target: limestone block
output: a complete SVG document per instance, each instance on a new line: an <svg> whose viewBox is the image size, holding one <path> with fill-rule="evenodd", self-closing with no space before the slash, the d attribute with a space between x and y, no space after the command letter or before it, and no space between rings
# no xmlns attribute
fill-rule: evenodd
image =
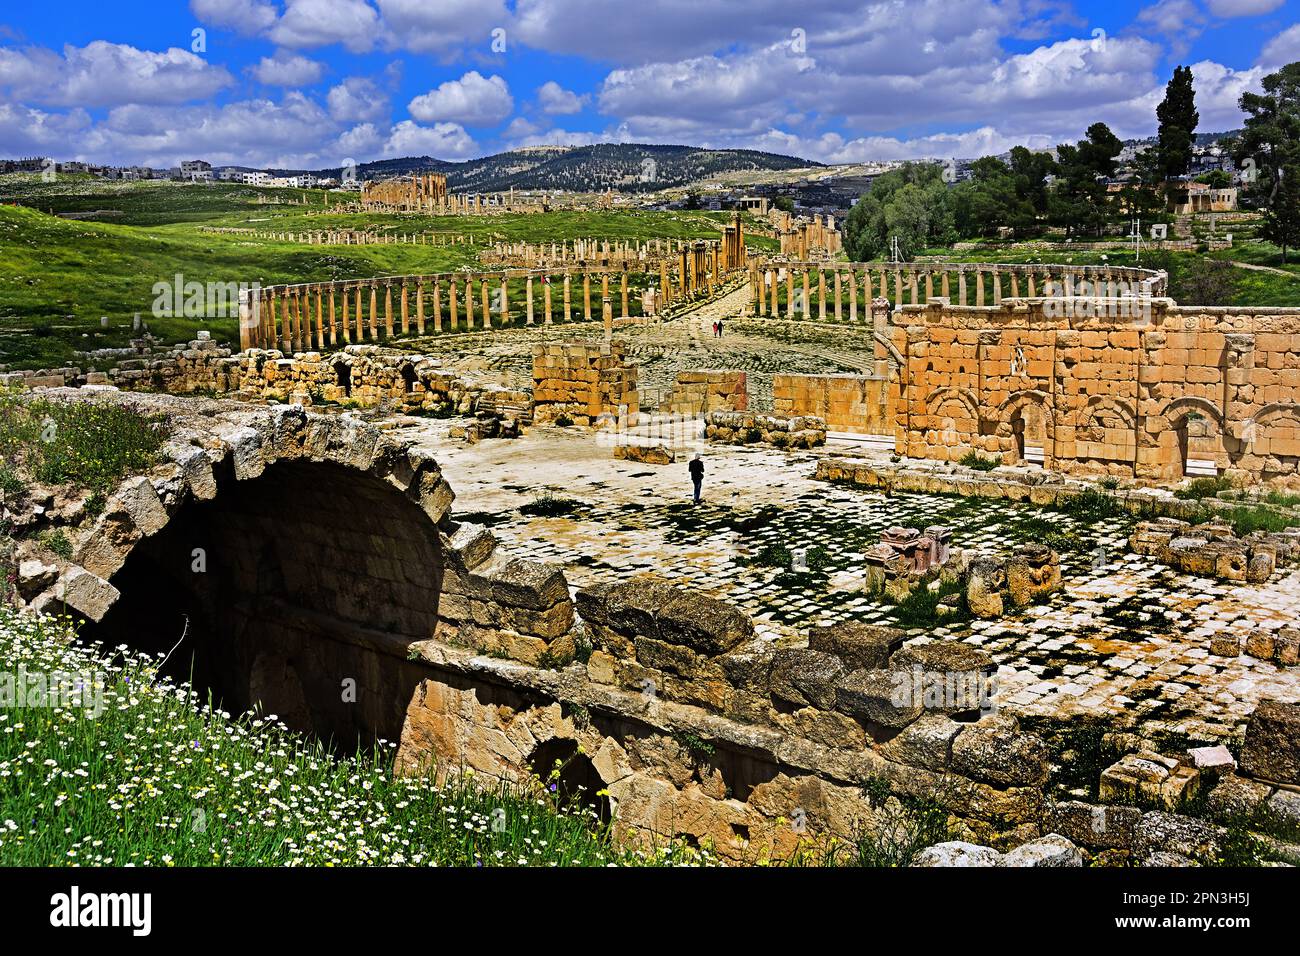
<svg viewBox="0 0 1300 956"><path fill-rule="evenodd" d="M1195 796L1200 788L1200 774L1198 769L1181 765L1177 760L1150 752L1138 752L1125 755L1121 760L1104 770L1101 775L1099 797L1103 802L1122 803L1155 802L1173 811Z"/></svg>
<svg viewBox="0 0 1300 956"><path fill-rule="evenodd" d="M964 726L952 745L952 769L961 775L999 787L1041 786L1047 779L1049 771L1046 746L1037 736L1021 731L1017 721L1008 715L1000 713L981 718L978 722Z"/></svg>
<svg viewBox="0 0 1300 956"><path fill-rule="evenodd" d="M962 841L949 841L925 848L916 857L912 865L916 867L992 867L1000 865L1001 854L989 847Z"/></svg>
<svg viewBox="0 0 1300 956"><path fill-rule="evenodd" d="M1083 863L1082 855L1078 848L1068 839L1058 833L1050 833L1040 838L1022 845L1010 851L1001 858L1000 865L1006 867L1081 867Z"/></svg>
<svg viewBox="0 0 1300 956"><path fill-rule="evenodd" d="M836 687L835 704L838 711L890 730L900 730L917 720L922 715L922 706L900 679L901 672L881 669L858 669L839 679Z"/></svg>
<svg viewBox="0 0 1300 956"><path fill-rule="evenodd" d="M777 650L772 663L770 682L772 695L797 706L811 706L826 710L834 709L836 702L836 681L845 671L844 663L835 655L812 649L793 648Z"/></svg>
<svg viewBox="0 0 1300 956"><path fill-rule="evenodd" d="M838 656L850 670L884 668L892 654L902 646L905 636L903 630L893 627L855 622L845 622L839 624L813 627L809 633L808 648Z"/></svg>
<svg viewBox="0 0 1300 956"><path fill-rule="evenodd" d="M1050 814L1044 825L1054 832L1061 834L1076 844L1096 849L1126 849L1131 845L1135 828L1143 813L1137 807L1096 805L1080 801L1064 801L1054 805Z"/></svg>
<svg viewBox="0 0 1300 956"><path fill-rule="evenodd" d="M1258 706L1249 720L1241 753L1241 769L1243 774L1261 780L1290 785L1300 785L1300 704L1265 699Z"/></svg>

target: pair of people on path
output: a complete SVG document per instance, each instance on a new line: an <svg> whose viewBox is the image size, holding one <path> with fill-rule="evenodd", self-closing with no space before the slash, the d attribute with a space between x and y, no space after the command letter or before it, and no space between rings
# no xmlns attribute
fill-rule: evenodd
<svg viewBox="0 0 1300 956"><path fill-rule="evenodd" d="M722 337L723 333L723 323L721 319L713 321L713 331L715 337Z"/></svg>

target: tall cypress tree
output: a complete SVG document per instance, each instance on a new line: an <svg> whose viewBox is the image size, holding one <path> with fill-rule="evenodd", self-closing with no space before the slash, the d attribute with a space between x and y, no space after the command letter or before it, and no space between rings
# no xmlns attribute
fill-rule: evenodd
<svg viewBox="0 0 1300 956"><path fill-rule="evenodd" d="M1159 123L1158 140L1158 167L1161 177L1167 182L1187 173L1191 165L1194 137L1199 121L1199 115L1195 105L1192 70L1188 67L1181 66L1176 68L1166 88L1165 98L1156 109Z"/></svg>

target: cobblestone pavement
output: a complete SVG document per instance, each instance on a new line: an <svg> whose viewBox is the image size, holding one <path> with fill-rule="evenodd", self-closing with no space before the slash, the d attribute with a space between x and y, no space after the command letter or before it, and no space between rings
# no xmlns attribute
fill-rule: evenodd
<svg viewBox="0 0 1300 956"><path fill-rule="evenodd" d="M1029 506L938 495L885 495L811 480L818 452L791 454L751 448L706 449L705 503L692 507L685 462L659 467L614 460L609 441L580 430L534 428L523 439L466 445L445 440L446 422L422 422L414 427L425 434L457 495L457 519L489 524L510 551L564 564L573 587L648 571L736 603L752 614L761 635L775 641L798 640L810 624L843 620L892 621L897 611L863 594L862 553L888 525L950 525L955 547L997 550L1051 532L1061 542L1065 587L1047 603L999 620L955 623L911 631L914 636L953 637L987 649L999 664L997 704L1017 714L1043 716L1104 716L1109 724L1180 733L1205 741L1239 732L1260 699L1300 700L1300 669L1284 669L1245 656L1229 659L1209 655L1210 636L1223 629L1277 628L1295 620L1300 602L1300 570L1281 573L1265 586L1235 586L1181 574L1126 550L1127 523L1113 519L1094 526L1065 514ZM545 493L577 503L561 517L529 517L516 510Z"/></svg>

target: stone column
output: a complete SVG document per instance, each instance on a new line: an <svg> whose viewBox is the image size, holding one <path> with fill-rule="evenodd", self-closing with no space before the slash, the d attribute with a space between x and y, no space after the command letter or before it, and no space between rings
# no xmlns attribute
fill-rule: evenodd
<svg viewBox="0 0 1300 956"><path fill-rule="evenodd" d="M338 335L335 290L335 286L332 281L329 286L329 313L330 321L329 342L332 348L338 345Z"/></svg>
<svg viewBox="0 0 1300 956"><path fill-rule="evenodd" d="M1019 299L1020 297L1019 284L1019 274L1017 271L1013 271L1010 276L1011 290L1012 298Z"/></svg>
<svg viewBox="0 0 1300 956"><path fill-rule="evenodd" d="M915 305L919 303L919 294L918 277L915 268L909 269L909 292L911 299L911 304Z"/></svg>
<svg viewBox="0 0 1300 956"><path fill-rule="evenodd" d="M402 333L404 336L409 334L410 329L408 305L408 284L406 279L403 279L400 288L400 314Z"/></svg>
<svg viewBox="0 0 1300 956"><path fill-rule="evenodd" d="M924 286L925 294L925 300L928 305L934 297L933 272L926 269Z"/></svg>
<svg viewBox="0 0 1300 956"><path fill-rule="evenodd" d="M591 308L591 299L590 276L588 272L584 271L582 284L583 288L583 317L585 321L590 321L592 317Z"/></svg>
<svg viewBox="0 0 1300 956"><path fill-rule="evenodd" d="M324 350L326 341L323 320L323 290L318 284L314 288L316 303L316 318L317 346L318 350Z"/></svg>
<svg viewBox="0 0 1300 956"><path fill-rule="evenodd" d="M369 325L370 339L373 341L378 339L378 284L372 282L370 288L370 300Z"/></svg>
<svg viewBox="0 0 1300 956"><path fill-rule="evenodd" d="M425 335L424 285L424 281L422 277L417 279L416 288L416 318L417 334L421 336Z"/></svg>
<svg viewBox="0 0 1300 956"><path fill-rule="evenodd" d="M602 316L603 320L605 341L608 345L612 340L613 328L613 311L611 297L607 295L602 297Z"/></svg>
<svg viewBox="0 0 1300 956"><path fill-rule="evenodd" d="M452 332L456 331L458 327L458 284L457 280L454 276L449 279L449 294L450 328Z"/></svg>
<svg viewBox="0 0 1300 956"><path fill-rule="evenodd" d="M543 291L545 314L544 324L548 326L552 324L552 291L549 277L545 277L544 282Z"/></svg>
<svg viewBox="0 0 1300 956"><path fill-rule="evenodd" d="M386 339L391 339L394 334L394 318L392 304L392 291L391 282L385 282L385 335Z"/></svg>
<svg viewBox="0 0 1300 956"><path fill-rule="evenodd" d="M1000 269L993 269L993 304L996 305L1000 304L1002 300L1001 277Z"/></svg>
<svg viewBox="0 0 1300 956"><path fill-rule="evenodd" d="M358 344L364 341L363 312L363 287L359 284L354 287L355 327L355 340Z"/></svg>
<svg viewBox="0 0 1300 956"><path fill-rule="evenodd" d="M894 271L895 301L895 307L901 307L904 302L903 285L902 268L895 266Z"/></svg>
<svg viewBox="0 0 1300 956"><path fill-rule="evenodd" d="M857 308L857 282L855 272L850 268L847 274L847 289L849 305L849 320L851 324L856 324L858 311Z"/></svg>
<svg viewBox="0 0 1300 956"><path fill-rule="evenodd" d="M834 273L833 278L834 314L834 320L838 323L842 321L842 285L841 274L837 267Z"/></svg>
<svg viewBox="0 0 1300 956"><path fill-rule="evenodd" d="M967 289L966 270L963 268L958 271L958 304L964 307L967 303Z"/></svg>
<svg viewBox="0 0 1300 956"><path fill-rule="evenodd" d="M481 327L486 330L492 327L490 300L490 294L489 281L486 276L481 276L479 281L481 312Z"/></svg>
<svg viewBox="0 0 1300 956"><path fill-rule="evenodd" d="M786 268L786 312L785 314L787 318L794 318L794 270L791 266Z"/></svg>
<svg viewBox="0 0 1300 956"><path fill-rule="evenodd" d="M502 324L511 325L510 316L508 280L508 276L503 273L500 280L501 300L501 311L500 313Z"/></svg>
<svg viewBox="0 0 1300 956"><path fill-rule="evenodd" d="M534 301L533 276L530 274L526 276L525 285L526 315L526 325L531 326L534 322Z"/></svg>
<svg viewBox="0 0 1300 956"><path fill-rule="evenodd" d="M817 272L818 280L818 321L825 322L827 318L826 298L827 294L827 287L824 269L818 268Z"/></svg>
<svg viewBox="0 0 1300 956"><path fill-rule="evenodd" d="M432 306L434 318L434 329L435 333L442 333L442 305L441 282L440 278L435 277L434 281L432 297Z"/></svg>
<svg viewBox="0 0 1300 956"><path fill-rule="evenodd" d="M801 318L806 320L811 316L810 293L810 283L808 271L805 267L802 271L802 301Z"/></svg>
<svg viewBox="0 0 1300 956"><path fill-rule="evenodd" d="M981 307L985 305L985 295L984 274L982 269L976 267L976 306Z"/></svg>
<svg viewBox="0 0 1300 956"><path fill-rule="evenodd" d="M626 318L630 316L629 299L629 263L625 261L623 264L620 280L621 312L622 317Z"/></svg>
<svg viewBox="0 0 1300 956"><path fill-rule="evenodd" d="M564 275L563 286L563 314L560 321L569 321L572 316L571 293L571 277L570 273L566 271Z"/></svg>

